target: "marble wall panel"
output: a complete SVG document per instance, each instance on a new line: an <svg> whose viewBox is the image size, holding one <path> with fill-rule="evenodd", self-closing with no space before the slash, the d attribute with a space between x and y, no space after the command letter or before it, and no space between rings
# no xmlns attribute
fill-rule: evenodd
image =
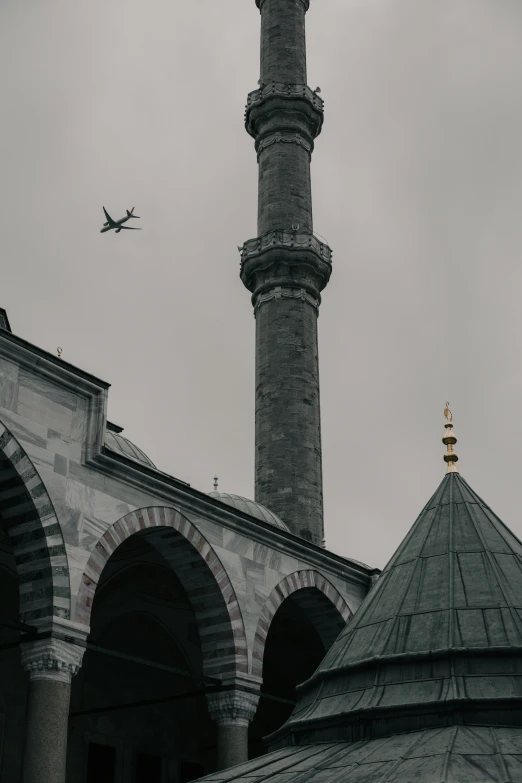
<svg viewBox="0 0 522 783"><path fill-rule="evenodd" d="M30 445L26 450L28 455L37 471L42 475L42 471L51 468L54 472L54 453L50 451L46 448L42 448L35 445ZM25 444L21 444L25 447Z"/></svg>
<svg viewBox="0 0 522 783"><path fill-rule="evenodd" d="M78 441L75 442L68 438L63 438L60 434L53 430L48 430L48 443L47 448L54 453L60 455L68 460L80 460L82 455L82 444Z"/></svg>
<svg viewBox="0 0 522 783"><path fill-rule="evenodd" d="M246 557L252 559L254 555L254 542L245 537L231 531L225 529L223 532L223 548L224 548L235 553Z"/></svg>
<svg viewBox="0 0 522 783"><path fill-rule="evenodd" d="M44 485L55 510L58 521L63 525L63 512L65 505L66 477L58 473L54 470L54 466L45 465L39 471L39 475Z"/></svg>
<svg viewBox="0 0 522 783"><path fill-rule="evenodd" d="M8 379L4 375L0 375L0 407L13 411L17 411L18 397L18 391L19 387L17 383Z"/></svg>
<svg viewBox="0 0 522 783"><path fill-rule="evenodd" d="M75 510L81 511L84 516L92 516L96 514L96 490L68 476L66 483L65 502L68 507Z"/></svg>
<svg viewBox="0 0 522 783"><path fill-rule="evenodd" d="M71 426L71 441L82 443L86 436L87 414L87 400L82 397L78 397L76 410L74 411Z"/></svg>
<svg viewBox="0 0 522 783"><path fill-rule="evenodd" d="M263 544L254 541L254 548L253 559L257 562L262 563L276 570L279 570L281 566L282 553L276 549L273 549Z"/></svg>
<svg viewBox="0 0 522 783"><path fill-rule="evenodd" d="M77 395L63 388L47 379L24 369L20 368L18 377L18 381L22 389L26 391L30 391L39 397L43 397L61 407L65 407L75 412L77 405Z"/></svg>
<svg viewBox="0 0 522 783"><path fill-rule="evenodd" d="M105 476L98 471L93 471L87 466L72 459L69 462L69 476L80 482L94 489L101 494L110 497L115 501L119 498L123 498L125 502L121 506L126 506L130 509L139 508L145 508L151 506L163 506L168 505L163 501L159 501L154 495L124 484L116 480L109 476Z"/></svg>
<svg viewBox="0 0 522 783"><path fill-rule="evenodd" d="M32 445L45 449L47 446L47 438L48 428L40 423L34 421L28 420L14 412L2 408L0 411L0 419L5 426L14 436L20 443L30 456Z"/></svg>
<svg viewBox="0 0 522 783"><path fill-rule="evenodd" d="M258 584L254 585L254 596L255 604L260 607L264 606L264 605L270 594L271 589L264 584ZM265 573L265 583L266 581L266 571Z"/></svg>
<svg viewBox="0 0 522 783"><path fill-rule="evenodd" d="M81 547L65 544L68 560L70 572L71 596L74 596L74 602L76 600L82 577L90 555L90 552ZM74 616L74 608L72 606L71 617Z"/></svg>
<svg viewBox="0 0 522 783"><path fill-rule="evenodd" d="M83 516L82 519L81 525L78 529L78 546L89 552L89 553L93 551L96 545L107 529L108 526L106 522L93 517Z"/></svg>
<svg viewBox="0 0 522 783"><path fill-rule="evenodd" d="M140 506L135 506L114 496L103 493L98 490L90 490L93 492L94 502L93 514L97 519L102 520L107 526L112 524L131 511L139 507L144 507L140 502Z"/></svg>
<svg viewBox="0 0 522 783"><path fill-rule="evenodd" d="M109 526L113 524L131 511L135 511L138 506L133 506L109 495L105 495L97 490L88 489L93 493L94 503L94 509L93 513L83 515L78 537L78 544L81 548L92 551ZM141 508L145 507L140 505Z"/></svg>
<svg viewBox="0 0 522 783"><path fill-rule="evenodd" d="M16 383L18 382L19 374L19 366L3 358L0 358L0 375L13 382Z"/></svg>
<svg viewBox="0 0 522 783"><path fill-rule="evenodd" d="M58 431L70 438L73 414L73 410L68 406L64 405L25 386L20 385L18 393L18 406L17 411L19 415L33 422L41 423L45 422L47 427Z"/></svg>
<svg viewBox="0 0 522 783"><path fill-rule="evenodd" d="M248 584L264 584L265 578L265 566L245 557L241 557L242 565Z"/></svg>
<svg viewBox="0 0 522 783"><path fill-rule="evenodd" d="M84 484L102 492L105 492L108 484L108 478L98 471L94 471L85 465L72 459L68 462L68 475L72 478ZM124 488L122 487L121 491L124 492Z"/></svg>
<svg viewBox="0 0 522 783"><path fill-rule="evenodd" d="M310 568L309 564L298 560L290 555L286 553L281 553L281 557L279 566L276 570L280 572L285 576L296 571Z"/></svg>
<svg viewBox="0 0 522 783"><path fill-rule="evenodd" d="M55 453L54 464L54 472L60 475L67 476L68 470L68 459L60 454Z"/></svg>
<svg viewBox="0 0 522 783"><path fill-rule="evenodd" d="M247 583L246 576L244 572L242 558L235 553L229 552L223 548L215 547L215 551L233 585L238 600L243 610L247 589Z"/></svg>
<svg viewBox="0 0 522 783"><path fill-rule="evenodd" d="M253 558L256 562L268 565L273 554L273 550L265 545L258 542L254 542L254 547Z"/></svg>
<svg viewBox="0 0 522 783"><path fill-rule="evenodd" d="M224 537L225 531L223 527L210 520L206 520L189 512L184 512L184 516L192 522L210 544L213 547L224 547Z"/></svg>
<svg viewBox="0 0 522 783"><path fill-rule="evenodd" d="M254 623L257 628L257 622L264 606L270 594L271 590L264 585L264 579L265 575L263 573L263 582L251 582L247 583L247 598L244 611L254 618Z"/></svg>
<svg viewBox="0 0 522 783"><path fill-rule="evenodd" d="M354 614L367 594L367 591L364 585L348 582L333 575L329 576L326 574L328 579L332 584L340 593L343 597L351 610Z"/></svg>

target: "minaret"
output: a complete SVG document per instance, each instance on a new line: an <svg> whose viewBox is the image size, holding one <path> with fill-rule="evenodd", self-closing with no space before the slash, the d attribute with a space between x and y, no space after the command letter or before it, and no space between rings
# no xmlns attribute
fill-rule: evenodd
<svg viewBox="0 0 522 783"><path fill-rule="evenodd" d="M241 279L252 295L256 325L256 370L255 499L278 515L295 534L321 546L324 537L317 320L322 291L331 275L331 249L313 234L310 165L315 139L321 131L323 120L323 100L306 83L305 15L309 7L309 0L255 0L261 14L261 76L258 89L249 94L245 117L246 130L254 139L259 165L258 238L247 241L241 249Z"/></svg>

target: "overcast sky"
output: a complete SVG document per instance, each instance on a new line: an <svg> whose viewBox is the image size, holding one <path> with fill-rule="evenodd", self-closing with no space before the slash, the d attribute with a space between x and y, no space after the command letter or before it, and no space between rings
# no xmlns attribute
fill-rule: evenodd
<svg viewBox="0 0 522 783"><path fill-rule="evenodd" d="M256 235L257 167L253 141L243 129L244 103L259 78L259 13L253 0L26 0L2 0L0 9L1 129L0 249L3 305L16 334L53 353L62 345L65 360L111 383L108 416L165 471L209 492L216 472L221 491L254 496L254 321L249 294L240 282L237 246ZM319 324L326 538L333 551L382 568L444 475L443 410L446 399L452 404L461 474L507 524L521 537L522 399L522 2L518 0L312 0L307 18L309 86L321 86L326 122L316 145L312 167L315 231L327 239L334 252L333 275L323 295ZM103 204L115 218L135 204L143 232L100 235Z"/></svg>

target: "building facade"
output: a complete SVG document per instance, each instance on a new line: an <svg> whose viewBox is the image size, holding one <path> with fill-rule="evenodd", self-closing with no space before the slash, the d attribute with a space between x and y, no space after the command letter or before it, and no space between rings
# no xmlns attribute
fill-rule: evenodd
<svg viewBox="0 0 522 783"><path fill-rule="evenodd" d="M106 417L108 384L28 343L12 332L5 311L0 312L0 575L2 600L0 619L0 766L2 783L183 783L263 754L262 737L281 728L296 705L296 686L310 677L371 588L378 572L362 564L330 553L324 547L322 470L317 323L321 294L332 272L332 252L313 232L310 159L323 122L323 100L306 83L305 17L310 0L255 0L261 16L261 63L259 87L247 97L246 131L254 138L259 168L258 235L241 248L241 280L251 293L256 323L256 400L255 501L216 492L206 494L163 472Z"/></svg>
<svg viewBox="0 0 522 783"><path fill-rule="evenodd" d="M298 687L299 702L286 724L267 738L270 754L205 778L213 783L266 783L445 783L520 783L522 776L522 544L457 472L452 417L447 407L444 441L448 472L351 621L342 632L313 676Z"/></svg>
<svg viewBox="0 0 522 783"><path fill-rule="evenodd" d="M27 343L11 332L5 314L0 331L0 406L1 624L0 710L2 783L82 783L105 780L125 783L187 781L263 752L261 737L283 724L295 704L295 686L311 674L369 590L375 570L338 556L290 532L276 515L253 501L218 493L205 494L162 472L106 418L108 384Z"/></svg>

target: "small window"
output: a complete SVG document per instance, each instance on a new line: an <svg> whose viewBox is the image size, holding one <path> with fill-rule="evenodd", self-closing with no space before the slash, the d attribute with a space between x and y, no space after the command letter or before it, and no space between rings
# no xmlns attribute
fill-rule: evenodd
<svg viewBox="0 0 522 783"><path fill-rule="evenodd" d="M197 763L182 761L180 765L180 783L189 783L199 778L204 776L205 772L203 765Z"/></svg>
<svg viewBox="0 0 522 783"><path fill-rule="evenodd" d="M116 753L116 748L108 745L94 743L90 743L88 749L87 772L86 783L114 783L115 779Z"/></svg>
<svg viewBox="0 0 522 783"><path fill-rule="evenodd" d="M134 783L162 783L162 758L155 755L144 753L136 753L135 775L135 779Z"/></svg>

